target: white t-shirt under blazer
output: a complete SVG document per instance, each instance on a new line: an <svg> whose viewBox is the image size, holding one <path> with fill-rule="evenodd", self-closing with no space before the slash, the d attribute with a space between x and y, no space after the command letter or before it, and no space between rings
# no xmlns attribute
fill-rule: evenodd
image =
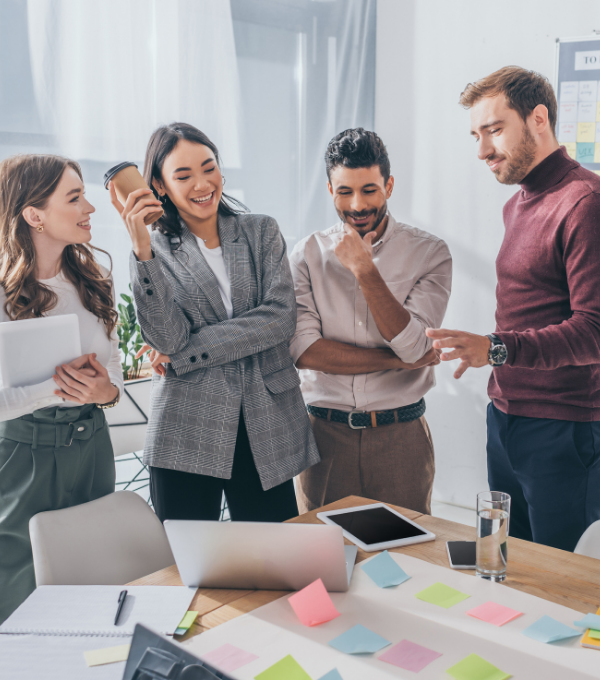
<svg viewBox="0 0 600 680"><path fill-rule="evenodd" d="M203 240L196 236L197 241L201 251L207 263L212 270L217 280L219 291L221 295L228 318L230 320L233 316L233 311L230 279L227 272L222 250L221 246L211 249L207 248Z"/></svg>
<svg viewBox="0 0 600 680"><path fill-rule="evenodd" d="M79 319L82 354L96 353L98 362L107 369L111 382L117 387L122 395L124 386L121 368L117 334L114 329L110 340L107 336L104 323L84 307L73 284L61 273L55 277L41 282L53 289L59 299L57 305L46 313L46 317L76 313ZM57 386L52 378L39 384L23 387L4 388L0 377L0 422L14 419L52 405L59 405L63 407L79 406L74 402L64 400L53 393ZM6 297L4 291L0 286L0 322L11 322L4 308ZM40 352L44 351L43 338L40 338Z"/></svg>

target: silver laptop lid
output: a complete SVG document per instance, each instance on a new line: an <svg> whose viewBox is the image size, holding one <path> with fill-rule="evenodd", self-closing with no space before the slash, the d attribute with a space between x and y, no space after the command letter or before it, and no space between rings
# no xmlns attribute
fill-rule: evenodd
<svg viewBox="0 0 600 680"><path fill-rule="evenodd" d="M280 590L298 590L321 578L327 590L341 592L348 590L349 579L342 530L336 526L302 524L176 520L165 520L164 526L184 585L197 587Z"/></svg>

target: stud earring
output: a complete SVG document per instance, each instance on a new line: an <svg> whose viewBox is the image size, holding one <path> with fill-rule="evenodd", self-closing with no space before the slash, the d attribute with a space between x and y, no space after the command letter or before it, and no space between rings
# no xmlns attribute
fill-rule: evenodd
<svg viewBox="0 0 600 680"><path fill-rule="evenodd" d="M44 229L43 225L39 225L36 229L38 233L42 233Z"/></svg>

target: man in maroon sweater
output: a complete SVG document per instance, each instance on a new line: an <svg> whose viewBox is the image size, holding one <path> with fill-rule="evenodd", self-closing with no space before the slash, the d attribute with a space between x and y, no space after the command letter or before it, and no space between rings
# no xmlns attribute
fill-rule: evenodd
<svg viewBox="0 0 600 680"><path fill-rule="evenodd" d="M510 531L513 536L572 551L586 527L600 518L600 177L570 158L555 138L557 103L552 87L544 76L516 67L507 67L466 87L459 102L471 112L471 133L477 142L479 158L485 161L500 183L522 185L504 207L505 237L497 259L496 331L486 336L444 329L427 331L435 347L454 349L441 355L441 360L461 359L454 378L459 378L468 367L494 366L487 391L492 401L488 407L488 478L491 489L509 493L512 497Z"/></svg>

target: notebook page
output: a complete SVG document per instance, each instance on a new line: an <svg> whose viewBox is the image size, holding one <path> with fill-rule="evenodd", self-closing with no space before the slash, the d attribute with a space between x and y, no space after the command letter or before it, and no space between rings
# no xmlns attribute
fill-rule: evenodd
<svg viewBox="0 0 600 680"><path fill-rule="evenodd" d="M163 634L173 634L188 608L197 589L181 586L39 586L29 597L0 627L0 633L75 636L79 635L128 636L133 635L135 624L140 623ZM128 593L118 624L114 625L120 592L125 589Z"/></svg>

